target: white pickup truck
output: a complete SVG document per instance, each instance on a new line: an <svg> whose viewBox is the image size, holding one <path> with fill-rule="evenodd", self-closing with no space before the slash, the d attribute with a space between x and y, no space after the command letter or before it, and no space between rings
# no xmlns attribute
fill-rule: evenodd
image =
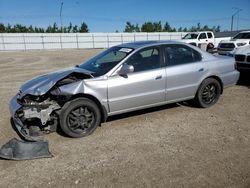
<svg viewBox="0 0 250 188"><path fill-rule="evenodd" d="M217 47L217 44L214 35L214 33L210 31L204 31L200 32L190 32L185 35L182 39L182 41L193 45L195 46L202 47L203 44L205 46L205 50L208 51Z"/></svg>
<svg viewBox="0 0 250 188"><path fill-rule="evenodd" d="M231 39L229 40L223 40L219 43L218 48L218 54L223 55L228 55L232 54L238 49L246 46L250 44L250 31L244 31L239 33Z"/></svg>

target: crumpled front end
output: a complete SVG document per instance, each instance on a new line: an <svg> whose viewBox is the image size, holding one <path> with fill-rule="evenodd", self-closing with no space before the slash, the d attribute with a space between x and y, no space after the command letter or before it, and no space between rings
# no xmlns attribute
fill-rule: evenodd
<svg viewBox="0 0 250 188"><path fill-rule="evenodd" d="M18 132L23 137L27 140L31 141L36 139L31 136L38 136L45 133L49 133L55 131L57 126L58 120L58 116L57 112L61 107L57 102L48 98L43 101L38 101L40 97L34 97L34 99L30 99L32 98L31 96L27 96L22 99L19 99L17 94L16 96L11 99L9 106L10 111L12 118L12 123L15 127Z"/></svg>
<svg viewBox="0 0 250 188"><path fill-rule="evenodd" d="M60 110L64 104L70 100L75 95L84 92L84 79L91 78L91 75L81 72L77 69L76 71L72 70L64 72L42 76L28 82L23 85L20 90L18 94L11 99L9 106L11 116L13 121L12 121L15 128L21 136L30 141L35 140L34 136L40 136L40 135L56 131L59 120Z"/></svg>

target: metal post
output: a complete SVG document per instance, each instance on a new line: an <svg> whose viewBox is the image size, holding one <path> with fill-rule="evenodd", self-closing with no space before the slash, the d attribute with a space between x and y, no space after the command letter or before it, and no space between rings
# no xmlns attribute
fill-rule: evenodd
<svg viewBox="0 0 250 188"><path fill-rule="evenodd" d="M42 41L42 48L45 49L44 42L44 37L42 33L41 37Z"/></svg>
<svg viewBox="0 0 250 188"><path fill-rule="evenodd" d="M63 33L64 32L63 29L63 25L62 14L63 2L61 2L60 12L60 16L61 28L61 32Z"/></svg>
<svg viewBox="0 0 250 188"><path fill-rule="evenodd" d="M136 41L135 34L134 32L134 43Z"/></svg>
<svg viewBox="0 0 250 188"><path fill-rule="evenodd" d="M24 34L23 33L23 37L24 47L25 52L26 50L26 43Z"/></svg>
<svg viewBox="0 0 250 188"><path fill-rule="evenodd" d="M123 34L121 32L121 42L123 45Z"/></svg>
<svg viewBox="0 0 250 188"><path fill-rule="evenodd" d="M79 43L78 38L78 34L76 32L76 37L77 45L77 49L79 49Z"/></svg>
<svg viewBox="0 0 250 188"><path fill-rule="evenodd" d="M238 14L239 17L239 12L243 10L236 7L232 8L237 10L236 11L232 16L231 23L231 31L233 31L233 25L234 23L233 24L234 20L234 16ZM238 28L238 22L237 24L237 30Z"/></svg>
<svg viewBox="0 0 250 188"><path fill-rule="evenodd" d="M231 22L231 31L233 31L233 23L234 15L232 15Z"/></svg>
<svg viewBox="0 0 250 188"><path fill-rule="evenodd" d="M107 45L109 49L109 35L107 33Z"/></svg>
<svg viewBox="0 0 250 188"><path fill-rule="evenodd" d="M93 43L95 42L94 39L94 34L92 34L92 40L93 48L95 48L95 44Z"/></svg>
<svg viewBox="0 0 250 188"><path fill-rule="evenodd" d="M5 46L3 33L2 35L1 33L2 39L3 51L5 51Z"/></svg>
<svg viewBox="0 0 250 188"><path fill-rule="evenodd" d="M62 50L62 37L60 33L60 44Z"/></svg>

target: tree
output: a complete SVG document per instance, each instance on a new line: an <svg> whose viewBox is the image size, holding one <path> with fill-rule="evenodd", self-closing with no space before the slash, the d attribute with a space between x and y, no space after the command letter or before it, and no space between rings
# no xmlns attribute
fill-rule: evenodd
<svg viewBox="0 0 250 188"><path fill-rule="evenodd" d="M5 31L5 25L1 23L0 24L0 33L4 33Z"/></svg>
<svg viewBox="0 0 250 188"><path fill-rule="evenodd" d="M192 26L189 30L191 32L196 32L197 31L197 27L196 26Z"/></svg>
<svg viewBox="0 0 250 188"><path fill-rule="evenodd" d="M171 32L172 30L172 29L168 22L166 22L164 26L164 27L163 31L166 32Z"/></svg>
<svg viewBox="0 0 250 188"><path fill-rule="evenodd" d="M34 30L32 25L30 25L28 29L29 34L30 33L34 33Z"/></svg>
<svg viewBox="0 0 250 188"><path fill-rule="evenodd" d="M78 31L78 26L76 25L74 25L72 31L73 33L77 33Z"/></svg>
<svg viewBox="0 0 250 188"><path fill-rule="evenodd" d="M78 31L78 32L83 33L88 33L89 31L87 24L84 22L82 22L80 27Z"/></svg>
<svg viewBox="0 0 250 188"><path fill-rule="evenodd" d="M207 31L212 30L206 25L204 25L202 29L203 31Z"/></svg>
<svg viewBox="0 0 250 188"><path fill-rule="evenodd" d="M152 22L144 22L146 23L142 24L141 29L142 32L154 32L154 26Z"/></svg>
<svg viewBox="0 0 250 188"><path fill-rule="evenodd" d="M154 22L153 24L153 28L154 32L162 32L162 28L161 21L157 22Z"/></svg>
<svg viewBox="0 0 250 188"><path fill-rule="evenodd" d="M131 22L126 22L126 24L124 32L140 32L140 28L138 24L135 25L130 23Z"/></svg>
<svg viewBox="0 0 250 188"><path fill-rule="evenodd" d="M197 25L197 31L201 31L201 24L199 22Z"/></svg>
<svg viewBox="0 0 250 188"><path fill-rule="evenodd" d="M188 29L185 27L183 30L183 32L188 32Z"/></svg>
<svg viewBox="0 0 250 188"><path fill-rule="evenodd" d="M158 22L153 22L155 23L150 22L146 22L142 25L141 30L143 32L161 32L162 30L161 22L160 21Z"/></svg>
<svg viewBox="0 0 250 188"><path fill-rule="evenodd" d="M52 29L52 33L60 32L60 31L56 23L54 22Z"/></svg>
<svg viewBox="0 0 250 188"><path fill-rule="evenodd" d="M182 27L179 27L178 30L178 32L182 32Z"/></svg>
<svg viewBox="0 0 250 188"><path fill-rule="evenodd" d="M171 32L176 32L176 28L172 28Z"/></svg>
<svg viewBox="0 0 250 188"><path fill-rule="evenodd" d="M137 23L134 29L135 32L140 32L140 28L138 24Z"/></svg>
<svg viewBox="0 0 250 188"><path fill-rule="evenodd" d="M215 28L214 32L220 32L220 26L219 25Z"/></svg>
<svg viewBox="0 0 250 188"><path fill-rule="evenodd" d="M71 21L69 25L67 28L67 33L71 33L73 28Z"/></svg>

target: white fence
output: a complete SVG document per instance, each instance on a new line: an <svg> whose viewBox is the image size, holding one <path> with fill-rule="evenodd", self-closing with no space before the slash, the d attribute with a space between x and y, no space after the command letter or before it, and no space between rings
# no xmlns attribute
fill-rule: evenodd
<svg viewBox="0 0 250 188"><path fill-rule="evenodd" d="M179 32L174 32L170 33L166 32L152 33L145 33L139 32L141 33L52 33L54 34L48 33L4 33L0 35L0 51L36 50L51 49L68 49L91 48L106 48L123 43L138 41L147 40L178 40L187 33Z"/></svg>

